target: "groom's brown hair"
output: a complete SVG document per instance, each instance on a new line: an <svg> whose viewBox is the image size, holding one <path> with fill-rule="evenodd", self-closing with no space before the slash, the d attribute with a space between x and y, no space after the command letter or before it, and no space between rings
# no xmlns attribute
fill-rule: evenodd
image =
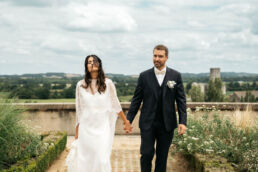
<svg viewBox="0 0 258 172"><path fill-rule="evenodd" d="M153 50L153 53L155 49L158 50L164 50L165 51L165 55L168 56L168 49L165 45L159 44L160 45L156 45Z"/></svg>

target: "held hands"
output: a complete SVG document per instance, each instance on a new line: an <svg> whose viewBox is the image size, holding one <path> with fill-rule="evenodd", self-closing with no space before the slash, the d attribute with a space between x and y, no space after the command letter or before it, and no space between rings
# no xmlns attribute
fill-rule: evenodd
<svg viewBox="0 0 258 172"><path fill-rule="evenodd" d="M183 135L186 131L186 126L183 124L179 124L178 127L178 133L179 135Z"/></svg>
<svg viewBox="0 0 258 172"><path fill-rule="evenodd" d="M75 132L75 140L78 139L78 135L79 127L79 123L76 127Z"/></svg>
<svg viewBox="0 0 258 172"><path fill-rule="evenodd" d="M79 133L75 134L75 140L78 139L78 134Z"/></svg>
<svg viewBox="0 0 258 172"><path fill-rule="evenodd" d="M125 133L132 133L132 128L133 128L130 123L129 120L126 120L124 123L124 129Z"/></svg>

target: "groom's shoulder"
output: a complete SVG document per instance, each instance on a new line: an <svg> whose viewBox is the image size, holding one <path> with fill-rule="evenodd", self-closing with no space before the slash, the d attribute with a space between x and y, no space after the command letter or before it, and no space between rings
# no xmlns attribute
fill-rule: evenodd
<svg viewBox="0 0 258 172"><path fill-rule="evenodd" d="M144 76L149 74L150 73L155 69L151 68L149 69L148 69L140 73L140 76Z"/></svg>
<svg viewBox="0 0 258 172"><path fill-rule="evenodd" d="M177 75L181 75L182 74L178 71L169 67L167 67L167 69L168 71Z"/></svg>

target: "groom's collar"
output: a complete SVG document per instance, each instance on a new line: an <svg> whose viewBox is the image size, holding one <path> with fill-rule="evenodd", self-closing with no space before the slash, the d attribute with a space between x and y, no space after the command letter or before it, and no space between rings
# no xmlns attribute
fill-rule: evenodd
<svg viewBox="0 0 258 172"><path fill-rule="evenodd" d="M166 72L166 70L167 66L166 66L161 70L160 70L154 66L154 71L157 70L158 71L162 71Z"/></svg>

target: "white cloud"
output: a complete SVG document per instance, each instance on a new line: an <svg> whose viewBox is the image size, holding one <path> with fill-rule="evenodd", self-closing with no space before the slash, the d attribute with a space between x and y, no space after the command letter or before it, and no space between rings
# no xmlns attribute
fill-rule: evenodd
<svg viewBox="0 0 258 172"><path fill-rule="evenodd" d="M79 3L74 3L68 5L62 9L63 14L65 14L65 24L69 29L82 31L99 32L111 32L128 31L133 31L136 27L136 23L129 13L128 9L126 7L101 3L90 3L86 5L78 4Z"/></svg>

